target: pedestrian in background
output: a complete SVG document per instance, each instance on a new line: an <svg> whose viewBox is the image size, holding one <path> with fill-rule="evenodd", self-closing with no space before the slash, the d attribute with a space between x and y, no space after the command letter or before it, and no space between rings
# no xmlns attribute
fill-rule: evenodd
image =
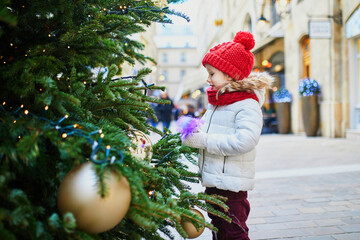
<svg viewBox="0 0 360 240"><path fill-rule="evenodd" d="M254 57L250 50L254 47L255 43L253 36L250 32L243 32L239 31L233 41L223 43L214 47L204 56L202 63L208 73L207 83L211 86L206 90L209 104L203 118L205 122L201 130L185 138L183 144L200 149L199 166L201 174L201 180L207 194L217 194L228 198L226 203L229 207L228 213L217 206L213 206L228 215L232 220L231 224L216 216L209 214L213 225L219 229L217 233L213 232L213 239L222 240L248 239L248 228L246 224L250 209L250 205L247 199L247 191L252 190L254 186L255 164L255 149L260 136L263 124L263 120L261 107L265 98L265 89L270 86L272 79L267 73L251 73L254 63Z"/></svg>
<svg viewBox="0 0 360 240"><path fill-rule="evenodd" d="M195 117L195 107L192 105L188 105L187 107L188 109L186 110L188 110L186 114L185 115L185 116L194 117Z"/></svg>
<svg viewBox="0 0 360 240"><path fill-rule="evenodd" d="M162 122L163 128L164 133L167 130L165 130L166 128L169 129L172 118L172 111L174 107L173 101L169 98L166 92L162 92L160 97L164 100L169 100L170 102L170 104L158 104L158 105L155 110L158 112L159 116L159 121Z"/></svg>

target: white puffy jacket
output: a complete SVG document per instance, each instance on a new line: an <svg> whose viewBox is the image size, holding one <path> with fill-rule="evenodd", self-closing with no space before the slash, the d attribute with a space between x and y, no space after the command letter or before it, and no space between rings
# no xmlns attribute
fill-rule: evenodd
<svg viewBox="0 0 360 240"><path fill-rule="evenodd" d="M264 92L256 91L255 92L260 102L253 99L247 99L224 106L215 106L210 104L203 118L206 121L201 130L207 133L205 149L200 149L199 166L201 173L202 185L206 187L214 187L225 190L229 190L234 192L251 190L254 188L255 166L255 158L256 152L255 147L259 140L263 124L263 120L261 106L264 100Z"/></svg>
<svg viewBox="0 0 360 240"><path fill-rule="evenodd" d="M266 73L251 73L248 78L241 80L245 90L249 89L254 91L258 98L259 102L253 99L247 99L223 106L217 106L209 105L203 118L205 122L200 132L194 134L186 138L183 143L188 146L200 148L199 166L201 173L202 185L206 187L215 187L219 189L234 191L234 192L251 190L254 188L255 166L255 158L256 152L255 148L259 140L263 124L263 119L261 107L263 105L265 97L265 87L270 87L273 78Z"/></svg>
<svg viewBox="0 0 360 240"><path fill-rule="evenodd" d="M247 99L224 106L209 106L203 118L206 121L201 130L207 134L205 145L205 149L200 149L199 166L202 177L202 185L208 187L215 187L220 189L234 191L234 192L252 190L254 186L255 164L254 162L256 153L255 147L257 144L260 136L263 123L261 105L263 100L259 103L253 99ZM256 90L259 100L265 98L259 94Z"/></svg>

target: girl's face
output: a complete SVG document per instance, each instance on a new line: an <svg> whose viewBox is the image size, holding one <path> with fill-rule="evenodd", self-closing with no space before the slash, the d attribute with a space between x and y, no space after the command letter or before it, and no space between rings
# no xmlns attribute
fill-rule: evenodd
<svg viewBox="0 0 360 240"><path fill-rule="evenodd" d="M226 85L232 80L231 77L219 70L208 64L206 64L205 67L207 70L209 75L207 79L207 83L211 86L213 90L218 90L225 86Z"/></svg>

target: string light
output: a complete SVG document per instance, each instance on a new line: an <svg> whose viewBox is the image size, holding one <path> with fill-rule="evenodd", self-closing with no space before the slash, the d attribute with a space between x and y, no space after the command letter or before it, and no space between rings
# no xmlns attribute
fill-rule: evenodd
<svg viewBox="0 0 360 240"><path fill-rule="evenodd" d="M41 50L45 53L46 51L46 49Z"/></svg>
<svg viewBox="0 0 360 240"><path fill-rule="evenodd" d="M75 127L73 128L76 128L80 125L77 124L72 125Z"/></svg>
<svg viewBox="0 0 360 240"><path fill-rule="evenodd" d="M67 48L70 49L70 45L68 45Z"/></svg>
<svg viewBox="0 0 360 240"><path fill-rule="evenodd" d="M57 124L59 124L70 116L66 115L64 117L59 120Z"/></svg>
<svg viewBox="0 0 360 240"><path fill-rule="evenodd" d="M5 100L2 104L3 105L7 104L6 103Z"/></svg>
<svg viewBox="0 0 360 240"><path fill-rule="evenodd" d="M89 134L88 132L79 129L75 129L80 125L76 124L72 125L63 127L59 125L63 120L69 117L67 114L57 122L53 122L43 117L39 117L33 114L32 117L41 121L45 121L56 130L60 132L63 139L64 139L71 135L76 135L81 137L85 137L87 141L92 145L92 151L90 157L90 161L96 164L112 163L117 162L123 163L124 155L120 150L114 150L117 154L109 158L111 148L110 144L105 147L101 147L101 142L104 137L101 129L96 131ZM102 160L96 160L97 152L100 150L106 150L106 159ZM12 112L12 116L17 117L12 122L15 124L18 118L22 116L18 114L18 111L24 107L23 103L16 111ZM94 133L101 134L99 141L95 141L89 136L94 134ZM30 114L29 110L25 110L23 114ZM20 139L23 137L19 134L16 138ZM7 112L4 108L0 107L2 111ZM44 106L45 110L48 110L48 106ZM2 104L4 105L7 103L3 100Z"/></svg>
<svg viewBox="0 0 360 240"><path fill-rule="evenodd" d="M110 151L111 147L112 146L108 145L106 147L106 158L108 158Z"/></svg>
<svg viewBox="0 0 360 240"><path fill-rule="evenodd" d="M44 109L47 110L48 110L49 107L47 106L46 105Z"/></svg>

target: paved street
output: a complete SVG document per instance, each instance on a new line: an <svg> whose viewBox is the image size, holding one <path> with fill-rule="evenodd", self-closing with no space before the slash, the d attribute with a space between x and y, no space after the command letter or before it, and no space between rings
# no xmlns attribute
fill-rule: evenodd
<svg viewBox="0 0 360 240"><path fill-rule="evenodd" d="M270 239L316 240L360 240L360 143L343 139L331 139L319 137L307 137L303 135L281 135L262 135L257 150L256 165L257 169L255 189L249 193L249 199L251 206L251 211L248 222L251 240ZM211 233L207 228L198 239L207 240L211 239ZM203 191L202 187L194 184L192 192ZM182 239L180 236L175 239Z"/></svg>

